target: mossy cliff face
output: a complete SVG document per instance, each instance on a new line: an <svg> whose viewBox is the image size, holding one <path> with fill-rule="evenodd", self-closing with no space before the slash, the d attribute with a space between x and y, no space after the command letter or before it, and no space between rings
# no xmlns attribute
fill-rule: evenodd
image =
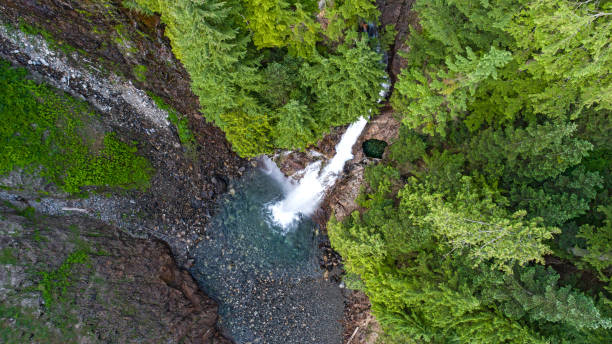
<svg viewBox="0 0 612 344"><path fill-rule="evenodd" d="M121 6L121 1L101 0L82 0L58 1L48 0L36 1L6 0L0 6L0 14L14 25L30 31L39 33L54 41L63 50L69 52L77 51L95 62L96 66L130 79L140 88L154 92L169 101L179 112L192 115L197 113L198 106L197 99L190 91L188 76L181 64L174 58L168 41L163 34L163 28L157 16L142 16Z"/></svg>
<svg viewBox="0 0 612 344"><path fill-rule="evenodd" d="M31 209L4 203L0 208L0 341L4 343L120 343L140 342L199 343L229 343L218 336L216 328L217 307L214 302L199 291L195 282L187 272L178 268L167 245L159 241L132 238L116 228L99 221L77 216L65 217L46 217L36 213Z"/></svg>
<svg viewBox="0 0 612 344"><path fill-rule="evenodd" d="M188 273L176 266L187 266L189 248L203 236L217 199L231 187L231 181L245 170L246 162L235 155L219 129L205 123L197 113L199 105L189 90L189 81L180 64L174 58L156 17L140 17L121 8L118 1L1 1L0 6L0 58L28 70L22 77L30 90L41 87L53 94L77 98L90 115L83 116L73 138L84 140L94 155L104 152L106 135L126 144L130 152L147 161L149 178L142 188L90 180L67 189L61 183L66 180L63 169L52 175L41 174L38 167L46 161L21 161L11 171L0 176L0 202L8 201L18 209L30 209L25 212L3 207L0 214L0 343L106 342L111 343L149 342L224 343L215 335L216 304L200 292ZM58 127L36 133L41 142L68 122L54 118L47 124ZM12 139L19 140L21 133L7 132ZM47 97L42 97L36 104L45 104Z"/></svg>
<svg viewBox="0 0 612 344"><path fill-rule="evenodd" d="M189 81L180 64L174 59L162 28L154 17L141 17L121 7L118 2L100 1L36 1L7 1L0 4L0 57L27 68L32 78L49 84L89 103L99 115L98 125L106 132L114 132L120 141L136 143L139 154L149 161L153 170L148 190L117 191L110 189L99 189L87 198L74 199L56 191L42 180L32 180L31 175L11 175L0 182L5 188L3 199L24 198L28 200L39 199L33 206L43 213L57 215L67 214L61 208L78 208L90 215L115 224L140 236L153 235L168 242L182 264L186 262L188 249L203 233L215 206L216 199L226 191L232 179L243 172L247 161L236 156L218 128L207 124L197 113L198 103L189 90Z"/></svg>

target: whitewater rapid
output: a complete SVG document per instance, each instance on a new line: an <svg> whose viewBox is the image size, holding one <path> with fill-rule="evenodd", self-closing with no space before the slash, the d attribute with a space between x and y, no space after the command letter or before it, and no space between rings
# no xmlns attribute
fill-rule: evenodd
<svg viewBox="0 0 612 344"><path fill-rule="evenodd" d="M340 141L336 146L336 155L321 169L322 161L317 161L309 165L302 171L303 177L296 183L286 177L270 159L264 157L264 164L266 173L280 183L285 193L285 198L268 206L272 221L286 232L303 216L310 216L318 207L327 189L334 185L346 162L353 158L352 147L358 139L366 125L368 120L361 116L357 121L351 124L342 136Z"/></svg>

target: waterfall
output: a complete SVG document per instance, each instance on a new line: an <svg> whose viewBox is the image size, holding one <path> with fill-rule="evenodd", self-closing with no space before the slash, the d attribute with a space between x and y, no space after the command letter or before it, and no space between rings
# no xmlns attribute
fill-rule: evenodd
<svg viewBox="0 0 612 344"><path fill-rule="evenodd" d="M334 185L346 162L353 158L352 147L359 137L368 121L361 116L357 121L351 124L341 138L340 142L336 146L336 154L321 171L321 161L314 162L305 168L303 178L297 183L292 183L286 179L271 160L264 160L266 172L280 183L286 191L284 199L268 206L274 223L282 227L284 231L288 231L292 225L300 219L301 215L310 216L318 207L327 189Z"/></svg>
<svg viewBox="0 0 612 344"><path fill-rule="evenodd" d="M285 177L278 167L268 158L264 157L264 171L281 185L285 195L284 199L268 206L272 221L278 226L282 227L284 235L291 229L293 224L297 223L302 215L309 216L317 209L327 189L334 185L346 162L353 158L352 148L368 122L364 117L360 117L357 121L351 124L343 135L340 141L336 146L336 154L321 171L321 161L317 161L307 166L301 173L303 177L298 183ZM390 86L388 77L386 75L384 80L381 84L378 103L382 102L386 97ZM370 38L378 37L378 28L372 23L368 23L365 31ZM375 50L382 55L382 63L387 66L388 60L388 54L382 51L379 43ZM325 1L319 1L319 7L325 6Z"/></svg>

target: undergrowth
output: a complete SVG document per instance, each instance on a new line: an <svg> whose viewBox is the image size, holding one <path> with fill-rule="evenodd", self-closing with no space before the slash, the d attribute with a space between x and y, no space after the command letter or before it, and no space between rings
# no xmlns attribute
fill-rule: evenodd
<svg viewBox="0 0 612 344"><path fill-rule="evenodd" d="M74 284L75 269L78 264L89 264L90 258L89 253L82 248L71 253L57 269L49 271L40 271L41 281L38 286L38 287L41 292L47 308L51 307L57 302L62 303L66 301L65 296L69 287Z"/></svg>
<svg viewBox="0 0 612 344"><path fill-rule="evenodd" d="M134 144L127 144L121 141L112 133L101 135L97 137L87 137L82 133L88 121L94 120L94 115L85 102L77 100L65 94L57 92L45 84L39 84L26 78L27 74L23 68L12 68L8 62L0 60L0 140L3 146L0 152L0 176L21 168L26 172L37 173L49 181L54 183L67 193L76 194L84 192L83 188L89 186L113 187L147 189L152 168L146 159L136 155L137 149ZM94 144L96 140L102 142L102 146L96 148Z"/></svg>
<svg viewBox="0 0 612 344"><path fill-rule="evenodd" d="M27 23L23 20L19 20L19 30L27 34L32 35L40 35L49 45L53 50L61 50L67 55L73 52L77 51L77 49L70 45L64 42L58 41L54 38L52 34L45 30L41 28ZM81 53L84 51L80 51Z"/></svg>
<svg viewBox="0 0 612 344"><path fill-rule="evenodd" d="M164 110L168 112L168 119L177 129L178 135L181 143L190 157L195 158L196 142L195 137L189 127L189 123L188 119L182 116L179 112L174 109L169 105L160 97L151 92L147 92L147 93L160 109Z"/></svg>

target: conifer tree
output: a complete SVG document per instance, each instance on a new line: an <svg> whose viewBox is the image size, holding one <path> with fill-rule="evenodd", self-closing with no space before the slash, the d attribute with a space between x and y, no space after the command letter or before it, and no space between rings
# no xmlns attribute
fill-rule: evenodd
<svg viewBox="0 0 612 344"><path fill-rule="evenodd" d="M378 107L377 102L382 83L385 75L380 55L370 49L365 38L353 40L355 45L351 47L351 41L346 42L338 48L338 54L327 57L318 57L315 63L304 65L300 71L304 86L310 87L316 98L315 110L326 126L335 126L352 122L361 116L367 117Z"/></svg>
<svg viewBox="0 0 612 344"><path fill-rule="evenodd" d="M289 51L295 55L303 57L311 57L315 52L315 47L320 30L320 25L315 19L311 10L316 6L314 1L258 0L244 0L243 4L245 11L245 20L247 25L253 32L253 43L259 48L288 47Z"/></svg>

